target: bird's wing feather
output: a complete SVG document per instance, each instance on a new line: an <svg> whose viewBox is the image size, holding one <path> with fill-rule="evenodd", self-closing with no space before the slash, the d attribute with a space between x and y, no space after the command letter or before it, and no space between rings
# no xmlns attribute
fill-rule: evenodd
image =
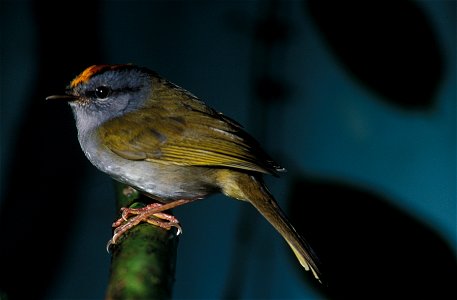
<svg viewBox="0 0 457 300"><path fill-rule="evenodd" d="M140 110L128 113L119 118L115 118L107 122L100 127L99 132L105 145L115 153L124 158L134 160L143 160L166 164L225 167L275 174L282 169L262 150L257 142L243 130L239 124L227 117L215 111L196 99L188 98L182 101L170 101L169 105L162 105L165 103L153 103Z"/></svg>

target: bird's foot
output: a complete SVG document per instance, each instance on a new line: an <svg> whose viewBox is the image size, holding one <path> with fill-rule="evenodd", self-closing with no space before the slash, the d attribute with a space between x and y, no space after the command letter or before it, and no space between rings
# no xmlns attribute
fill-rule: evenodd
<svg viewBox="0 0 457 300"><path fill-rule="evenodd" d="M130 229L138 225L139 223L144 222L169 230L173 227L177 229L177 235L182 234L182 229L177 218L169 214L163 213L165 211L189 202L191 200L178 200L165 204L153 203L141 208L127 208L125 207L121 208L122 213L120 218L111 225L115 228L113 236L107 243L107 249L108 253L111 245L116 244L119 238Z"/></svg>

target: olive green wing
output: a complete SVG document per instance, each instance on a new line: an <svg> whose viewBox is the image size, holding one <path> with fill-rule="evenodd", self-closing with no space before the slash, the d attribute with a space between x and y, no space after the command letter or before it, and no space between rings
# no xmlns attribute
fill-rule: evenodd
<svg viewBox="0 0 457 300"><path fill-rule="evenodd" d="M225 167L275 174L283 169L278 165L262 150L257 142L243 130L239 124L208 107L198 100L190 99L168 105L166 109L159 105L155 105L125 114L122 118L115 118L100 126L99 133L106 146L121 157L132 160L144 160L166 164Z"/></svg>

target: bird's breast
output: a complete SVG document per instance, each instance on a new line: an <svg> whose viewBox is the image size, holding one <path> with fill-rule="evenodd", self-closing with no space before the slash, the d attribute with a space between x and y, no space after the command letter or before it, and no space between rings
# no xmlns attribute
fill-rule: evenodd
<svg viewBox="0 0 457 300"><path fill-rule="evenodd" d="M143 160L134 160L126 159L116 154L106 147L95 132L89 132L78 136L82 150L91 163L101 171L107 174L117 181L124 183L146 193L154 196L166 202L177 199L187 199L202 198L214 192L218 192L218 188L214 182L214 170L210 168L157 163Z"/></svg>

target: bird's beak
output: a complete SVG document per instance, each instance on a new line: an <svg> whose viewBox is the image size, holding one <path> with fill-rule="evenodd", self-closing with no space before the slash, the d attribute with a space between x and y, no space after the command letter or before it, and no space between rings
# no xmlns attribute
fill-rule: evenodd
<svg viewBox="0 0 457 300"><path fill-rule="evenodd" d="M54 95L46 97L47 102L49 100L62 100L67 102L71 102L74 101L78 99L78 97L73 95Z"/></svg>

